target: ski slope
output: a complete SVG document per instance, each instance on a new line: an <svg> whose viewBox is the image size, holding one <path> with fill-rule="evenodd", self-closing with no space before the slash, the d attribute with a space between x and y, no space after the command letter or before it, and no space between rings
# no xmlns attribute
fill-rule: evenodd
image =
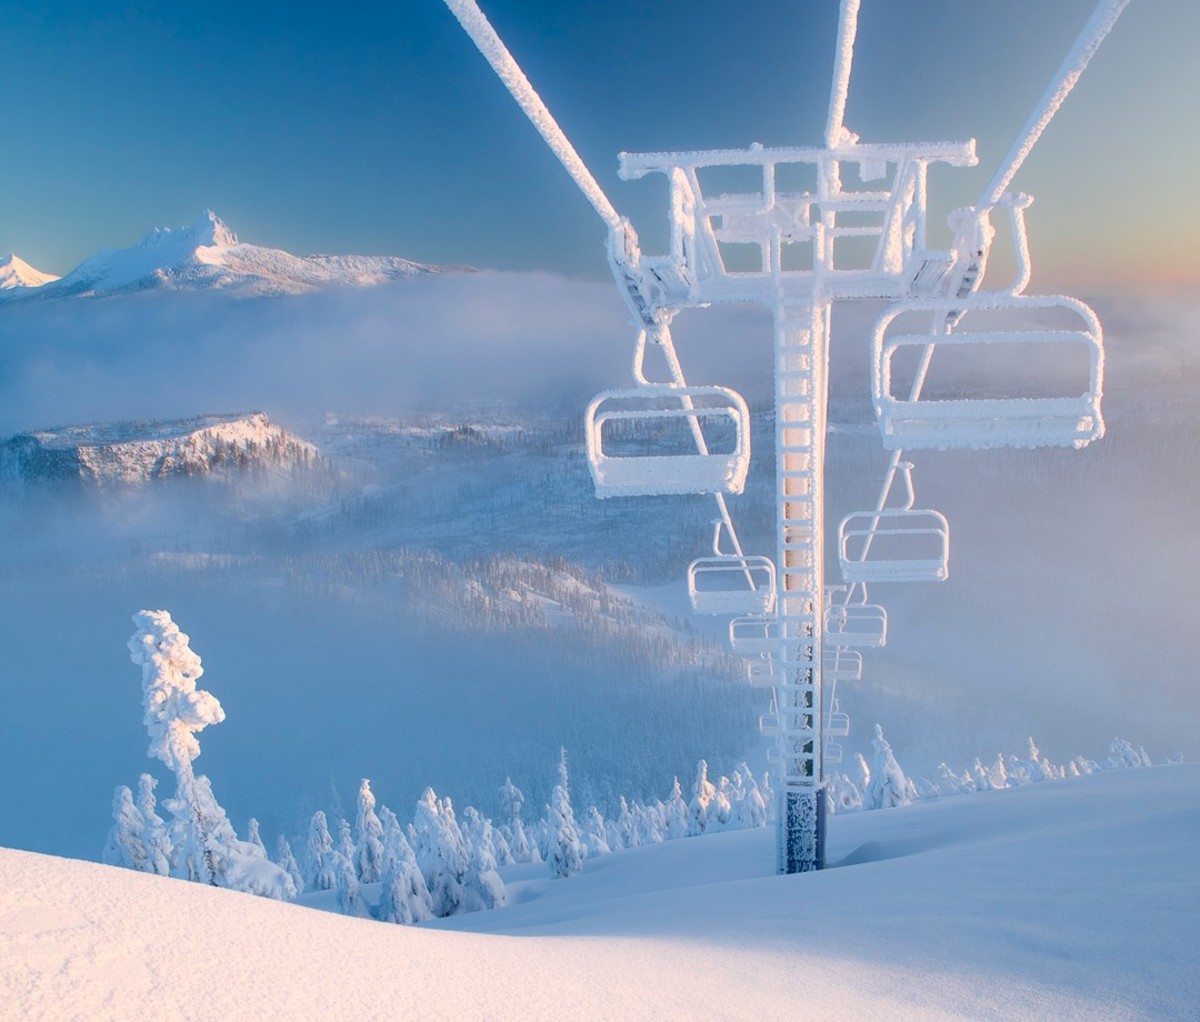
<svg viewBox="0 0 1200 1022"><path fill-rule="evenodd" d="M509 875L510 907L418 927L388 926L83 862L0 850L0 1020L180 1020L277 1019L700 1020L768 1017L937 1022L941 1020L1180 1020L1193 1018L1200 993L1197 840L1200 836L1200 766L1191 764L1097 775L831 819L828 869L818 874L772 876L771 830L733 832L645 847L588 861L582 875L556 882L528 865Z"/></svg>

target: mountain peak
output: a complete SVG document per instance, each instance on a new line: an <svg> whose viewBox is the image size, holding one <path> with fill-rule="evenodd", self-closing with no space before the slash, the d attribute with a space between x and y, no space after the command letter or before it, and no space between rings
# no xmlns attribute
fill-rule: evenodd
<svg viewBox="0 0 1200 1022"><path fill-rule="evenodd" d="M0 290L10 290L19 288L34 287L59 279L56 275L45 273L36 269L13 253L0 256Z"/></svg>
<svg viewBox="0 0 1200 1022"><path fill-rule="evenodd" d="M199 244L213 246L229 246L238 244L237 235L210 209L205 209L193 224L185 229L185 233L194 236Z"/></svg>

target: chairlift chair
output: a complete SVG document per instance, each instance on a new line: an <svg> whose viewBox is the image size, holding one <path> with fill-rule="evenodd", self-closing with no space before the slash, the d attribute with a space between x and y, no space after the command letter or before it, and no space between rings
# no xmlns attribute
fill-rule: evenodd
<svg viewBox="0 0 1200 1022"><path fill-rule="evenodd" d="M911 463L903 462L897 466L908 493L902 506L850 513L839 524L838 554L843 580L848 583L885 582L942 581L948 578L949 528L947 520L939 511L914 508L915 496L913 488Z"/></svg>
<svg viewBox="0 0 1200 1022"><path fill-rule="evenodd" d="M843 760L844 751L841 743L832 740L830 735L827 732L823 737L822 741L823 753L823 759L826 764L835 765L840 764Z"/></svg>
<svg viewBox="0 0 1200 1022"><path fill-rule="evenodd" d="M1103 435L1104 425L1100 409L1103 375L1102 330L1093 309L1077 299L1059 295L1031 296L1007 293L978 293L934 299L908 300L892 306L877 322L872 341L872 395L884 447L891 449L979 449L1060 446L1080 448ZM895 394L894 359L899 352L932 344L939 348L977 349L990 345L1022 345L1031 359L1050 347L1082 349L1088 367L1067 395L1049 396L1036 392L1012 396L899 397ZM891 332L892 324L907 314L915 314L936 325L933 332ZM1004 329L962 330L961 324L976 313L989 313L1009 323ZM1030 313L1055 312L1072 320L1072 328L1029 327ZM940 333L937 324L956 324L954 332ZM992 373L986 383L994 387L997 381Z"/></svg>
<svg viewBox="0 0 1200 1022"><path fill-rule="evenodd" d="M713 522L714 528L712 554L692 561L688 569L688 588L693 610L701 614L726 614L761 617L773 613L775 605L776 571L772 559L759 555L745 555L740 552L726 553L721 550L721 534L729 527L726 520L718 519Z"/></svg>
<svg viewBox="0 0 1200 1022"><path fill-rule="evenodd" d="M881 647L886 644L887 628L887 611L882 605L862 603L828 604L825 613L825 639L833 647Z"/></svg>
<svg viewBox="0 0 1200 1022"><path fill-rule="evenodd" d="M588 405L585 418L587 455L597 497L730 493L742 493L750 459L750 433L749 410L743 398L732 389L714 386L691 387L658 384L607 391L598 394Z"/></svg>
<svg viewBox="0 0 1200 1022"><path fill-rule="evenodd" d="M780 646L779 623L777 618L763 616L749 615L732 618L729 625L729 640L734 652L742 656L752 659L777 652Z"/></svg>
<svg viewBox="0 0 1200 1022"><path fill-rule="evenodd" d="M860 651L835 647L831 648L826 647L823 652L823 678L827 681L861 681L863 665L862 655Z"/></svg>
<svg viewBox="0 0 1200 1022"><path fill-rule="evenodd" d="M850 732L850 719L848 714L840 710L832 709L826 714L824 734L834 737L847 737Z"/></svg>

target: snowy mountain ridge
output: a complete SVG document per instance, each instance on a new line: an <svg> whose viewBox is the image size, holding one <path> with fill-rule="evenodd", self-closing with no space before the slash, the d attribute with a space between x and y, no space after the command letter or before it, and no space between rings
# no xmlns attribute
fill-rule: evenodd
<svg viewBox="0 0 1200 1022"><path fill-rule="evenodd" d="M286 470L312 465L321 458L315 446L284 431L261 412L234 415L211 415L172 421L146 421L84 425L19 434L0 444L0 479L24 484L73 480L94 485L114 484L137 485L166 477L207 475L234 469L252 468Z"/></svg>
<svg viewBox="0 0 1200 1022"><path fill-rule="evenodd" d="M72 296L95 296L151 290L215 290L246 296L308 293L325 287L368 286L440 271L440 267L429 266L397 257L318 255L298 257L285 251L241 242L236 234L211 210L204 210L192 224L177 228L155 228L132 247L121 249L104 248L58 280L20 263L24 268L0 298L10 300ZM0 263L0 287L4 287L3 267Z"/></svg>
<svg viewBox="0 0 1200 1022"><path fill-rule="evenodd" d="M14 254L0 256L0 292L17 291L18 289L35 288L60 279L56 276L38 270Z"/></svg>

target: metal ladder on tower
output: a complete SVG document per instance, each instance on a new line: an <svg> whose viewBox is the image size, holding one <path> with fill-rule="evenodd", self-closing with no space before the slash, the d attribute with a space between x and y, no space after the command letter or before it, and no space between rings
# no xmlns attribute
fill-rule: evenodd
<svg viewBox="0 0 1200 1022"><path fill-rule="evenodd" d="M787 873L820 865L823 848L813 838L824 829L817 823L825 808L821 788L821 673L824 584L823 487L826 349L830 305L787 305L780 298L775 309L777 509L778 612L780 641L776 688L780 727L777 741L782 778L781 807L785 816L777 830L778 869Z"/></svg>

